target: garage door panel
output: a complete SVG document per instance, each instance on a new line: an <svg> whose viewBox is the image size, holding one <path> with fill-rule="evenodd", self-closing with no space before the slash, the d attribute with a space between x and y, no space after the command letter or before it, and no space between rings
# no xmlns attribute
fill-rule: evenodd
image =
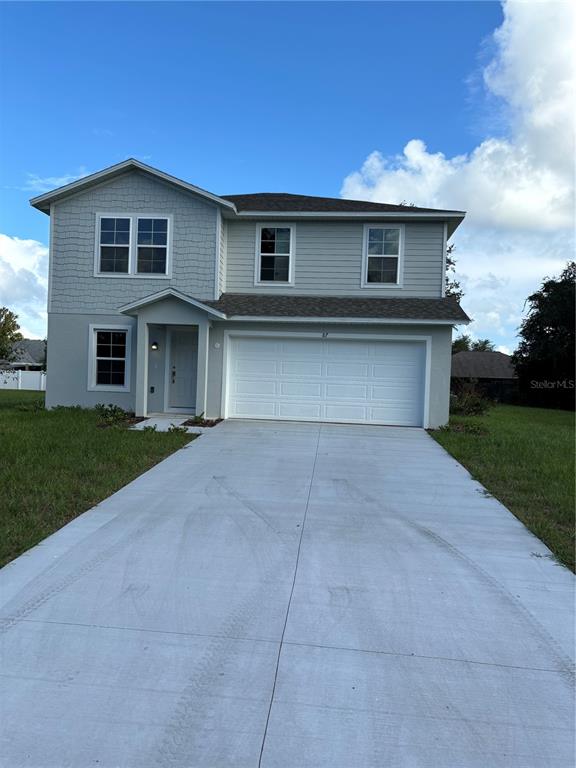
<svg viewBox="0 0 576 768"><path fill-rule="evenodd" d="M235 400L234 415L238 417L253 418L276 418L275 405L275 401L265 401L258 399L251 400L240 398Z"/></svg>
<svg viewBox="0 0 576 768"><path fill-rule="evenodd" d="M233 384L235 394L240 396L245 395L254 395L263 396L276 395L277 391L277 383L273 380L259 380L236 378Z"/></svg>
<svg viewBox="0 0 576 768"><path fill-rule="evenodd" d="M374 345L369 343L361 344L354 340L345 340L333 339L328 342L329 346L327 350L324 346L325 357L329 358L344 359L353 358L359 360L365 360L373 356L374 352Z"/></svg>
<svg viewBox="0 0 576 768"><path fill-rule="evenodd" d="M322 376L322 364L320 361L308 360L283 360L280 364L280 373L284 376Z"/></svg>
<svg viewBox="0 0 576 768"><path fill-rule="evenodd" d="M235 359L234 368L236 373L240 375L277 375L278 364L275 359L260 359L250 357Z"/></svg>
<svg viewBox="0 0 576 768"><path fill-rule="evenodd" d="M326 362L326 376L333 378L351 377L360 378L358 377L367 378L369 371L369 366L366 364L359 363L352 361L341 362Z"/></svg>
<svg viewBox="0 0 576 768"><path fill-rule="evenodd" d="M319 359L322 355L323 345L323 341L319 339L310 340L310 339L299 339L296 347L294 344L294 339L290 339L279 342L278 350L281 357L288 359L295 357L299 359Z"/></svg>
<svg viewBox="0 0 576 768"><path fill-rule="evenodd" d="M368 386L355 383L350 383L336 384L328 383L326 386L326 400L338 400L342 399L346 400L351 399L359 399L366 400L368 395Z"/></svg>
<svg viewBox="0 0 576 768"><path fill-rule="evenodd" d="M327 421L343 421L364 422L368 420L368 409L364 406L357 405L355 406L348 403L341 403L339 404L330 404L325 406L325 416Z"/></svg>
<svg viewBox="0 0 576 768"><path fill-rule="evenodd" d="M277 417L281 418L299 420L311 420L318 421L322 420L322 407L320 403L298 403L282 402L278 404Z"/></svg>
<svg viewBox="0 0 576 768"><path fill-rule="evenodd" d="M322 397L323 387L320 382L292 381L293 382L282 381L280 382L279 391L280 395L288 397L304 397L308 398L312 397L320 399Z"/></svg>
<svg viewBox="0 0 576 768"><path fill-rule="evenodd" d="M423 421L425 346L423 342L317 339L288 338L280 340L238 337L233 339L230 347L227 416L245 418L272 418L302 420L376 423L411 426L421 426Z"/></svg>

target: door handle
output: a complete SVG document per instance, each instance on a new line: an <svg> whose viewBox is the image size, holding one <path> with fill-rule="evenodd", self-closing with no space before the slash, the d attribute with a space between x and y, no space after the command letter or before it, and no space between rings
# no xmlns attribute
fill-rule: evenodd
<svg viewBox="0 0 576 768"><path fill-rule="evenodd" d="M174 367L172 368L171 377L171 383L175 383L176 373L176 368Z"/></svg>

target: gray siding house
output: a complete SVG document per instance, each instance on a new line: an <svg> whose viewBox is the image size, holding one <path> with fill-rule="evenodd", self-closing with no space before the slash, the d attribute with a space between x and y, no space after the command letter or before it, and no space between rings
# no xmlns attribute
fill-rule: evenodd
<svg viewBox="0 0 576 768"><path fill-rule="evenodd" d="M287 194L215 195L132 159L30 200L33 206L51 218L46 406L114 403L141 416L162 413L204 414L208 418L283 419L437 427L448 420L452 327L470 320L456 302L444 294L446 242L465 216L462 212Z"/></svg>

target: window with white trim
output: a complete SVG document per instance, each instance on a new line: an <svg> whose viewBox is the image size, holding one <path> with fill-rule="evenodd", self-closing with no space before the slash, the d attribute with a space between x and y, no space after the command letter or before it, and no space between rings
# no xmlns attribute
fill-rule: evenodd
<svg viewBox="0 0 576 768"><path fill-rule="evenodd" d="M258 236L259 241L258 254L257 283L289 283L291 279L291 262L293 246L293 231L291 226L260 226Z"/></svg>
<svg viewBox="0 0 576 768"><path fill-rule="evenodd" d="M144 273L165 274L167 263L168 231L168 218L149 218L138 218L138 225L137 272L140 274Z"/></svg>
<svg viewBox="0 0 576 768"><path fill-rule="evenodd" d="M122 218L102 217L100 221L99 234L99 271L106 273L129 273L131 222L130 218Z"/></svg>
<svg viewBox="0 0 576 768"><path fill-rule="evenodd" d="M366 257L365 262L365 274L364 279L366 284L399 284L399 271L401 251L401 227L368 227L365 240Z"/></svg>
<svg viewBox="0 0 576 768"><path fill-rule="evenodd" d="M97 248L95 268L95 275L107 276L152 277L169 277L170 269L171 216L163 216L128 214L115 216L114 214L98 214L97 219Z"/></svg>
<svg viewBox="0 0 576 768"><path fill-rule="evenodd" d="M122 388L126 387L127 375L128 330L94 329L95 338L94 385L98 387L115 387Z"/></svg>

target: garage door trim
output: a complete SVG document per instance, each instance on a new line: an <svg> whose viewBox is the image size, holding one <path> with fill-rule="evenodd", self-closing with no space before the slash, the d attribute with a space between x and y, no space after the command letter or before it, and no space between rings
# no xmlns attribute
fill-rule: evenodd
<svg viewBox="0 0 576 768"><path fill-rule="evenodd" d="M322 332L317 331L305 332L272 331L225 330L223 344L222 386L221 411L224 419L228 418L228 401L230 370L230 341L232 337L259 338L285 338L318 339L330 340L335 339L366 341L424 342L425 347L424 380L423 427L428 428L429 422L430 377L431 371L431 348L432 340L431 336L406 334L369 334Z"/></svg>

